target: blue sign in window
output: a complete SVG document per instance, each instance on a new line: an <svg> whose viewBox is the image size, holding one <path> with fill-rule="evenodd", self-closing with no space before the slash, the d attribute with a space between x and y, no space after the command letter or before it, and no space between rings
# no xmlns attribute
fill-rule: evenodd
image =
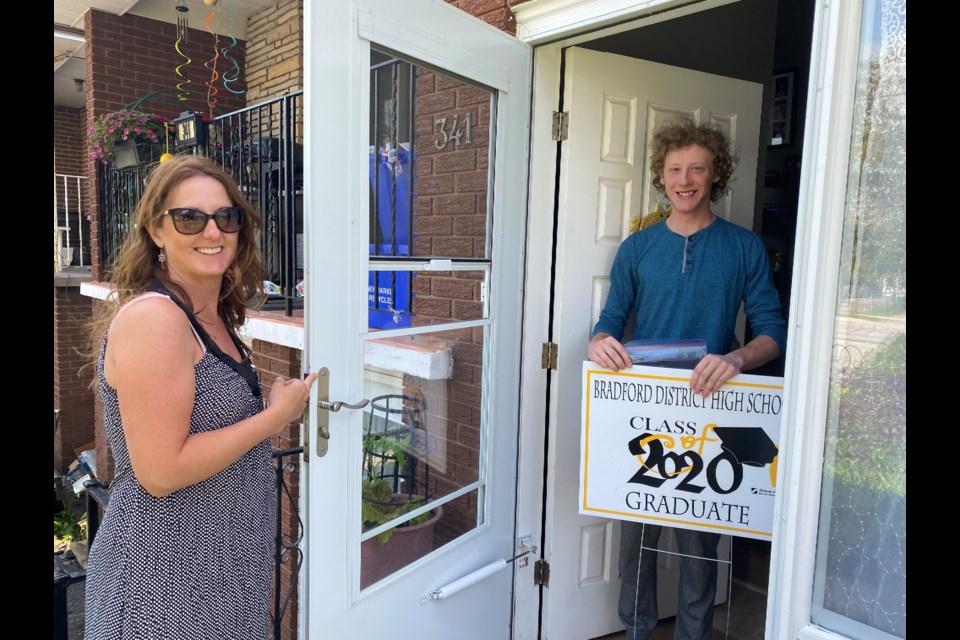
<svg viewBox="0 0 960 640"><path fill-rule="evenodd" d="M412 198L411 183L410 151L392 149L370 154L370 164L371 200L376 212L376 219L371 221L371 242L369 246L370 255L385 256L410 256L410 235ZM408 271L370 271L368 282L369 327L383 329L409 327L412 321L412 297L411 282L413 275Z"/></svg>

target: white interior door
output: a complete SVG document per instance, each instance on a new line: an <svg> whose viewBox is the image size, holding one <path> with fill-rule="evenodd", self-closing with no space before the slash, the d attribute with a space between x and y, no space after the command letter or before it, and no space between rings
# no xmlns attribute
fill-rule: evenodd
<svg viewBox="0 0 960 640"><path fill-rule="evenodd" d="M581 366L592 329L607 297L610 270L617 248L629 233L631 219L655 210L656 194L649 177L647 143L656 126L679 117L718 122L740 150L741 159L732 193L713 206L716 214L751 229L752 225L762 92L760 84L575 47L567 50L563 105L569 116L568 137L561 152L554 328L554 340L559 346L557 371L550 401L548 480L544 553L550 564L550 587L544 590L546 637L552 640L583 640L623 629L617 618L619 526L612 521L580 515L577 506L579 455ZM676 614L676 579L664 573L677 570L675 557L660 553L661 572L659 601L661 618ZM660 546L670 545L673 536L663 535ZM724 598L726 590L722 584L717 597Z"/></svg>
<svg viewBox="0 0 960 640"><path fill-rule="evenodd" d="M516 553L515 522L521 308L529 110L531 54L529 46L439 0L305 3L305 127L306 369L323 372L305 420L306 529L303 627L307 638L457 638L483 640L510 637L513 558ZM365 485L384 479L393 493L412 497L413 511L364 528ZM362 409L324 410L319 401L357 403L362 397L374 401ZM427 523L397 528L422 514L430 514ZM386 533L401 544L386 547L376 539Z"/></svg>

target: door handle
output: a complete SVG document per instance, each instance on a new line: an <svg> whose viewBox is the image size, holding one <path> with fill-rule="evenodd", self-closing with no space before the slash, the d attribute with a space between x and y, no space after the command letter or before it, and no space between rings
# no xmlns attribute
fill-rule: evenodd
<svg viewBox="0 0 960 640"><path fill-rule="evenodd" d="M349 409L362 409L371 401L367 399L364 399L359 402L354 404L341 401L330 402L325 400L318 400L318 407L329 411L338 412L341 408L345 407Z"/></svg>
<svg viewBox="0 0 960 640"><path fill-rule="evenodd" d="M371 402L366 398L356 403L349 403L342 401L329 401L329 384L330 376L329 371L326 367L322 367L319 372L317 381L318 387L318 395L317 406L319 410L316 417L317 425L317 439L316 448L318 457L322 457L326 454L330 437L329 422L329 412L338 412L341 408L354 409L361 409Z"/></svg>

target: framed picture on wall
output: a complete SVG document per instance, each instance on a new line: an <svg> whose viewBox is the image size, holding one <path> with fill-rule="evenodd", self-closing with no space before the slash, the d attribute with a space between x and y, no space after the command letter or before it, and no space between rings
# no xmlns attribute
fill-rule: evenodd
<svg viewBox="0 0 960 640"><path fill-rule="evenodd" d="M793 143L793 107L795 91L795 72L791 70L773 74L773 100L771 105L770 120L771 133L769 146L785 146Z"/></svg>

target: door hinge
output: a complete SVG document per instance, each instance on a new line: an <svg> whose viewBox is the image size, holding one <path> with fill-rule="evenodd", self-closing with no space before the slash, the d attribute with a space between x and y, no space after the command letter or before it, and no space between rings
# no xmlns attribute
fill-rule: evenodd
<svg viewBox="0 0 960 640"><path fill-rule="evenodd" d="M534 568L534 585L541 585L545 587L549 587L549 563L543 559L536 561Z"/></svg>
<svg viewBox="0 0 960 640"><path fill-rule="evenodd" d="M557 369L558 345L554 343L547 342L542 344L542 360L541 364L543 369Z"/></svg>
<svg viewBox="0 0 960 640"><path fill-rule="evenodd" d="M557 141L562 141L567 140L568 134L569 112L553 112L552 133L552 140Z"/></svg>

